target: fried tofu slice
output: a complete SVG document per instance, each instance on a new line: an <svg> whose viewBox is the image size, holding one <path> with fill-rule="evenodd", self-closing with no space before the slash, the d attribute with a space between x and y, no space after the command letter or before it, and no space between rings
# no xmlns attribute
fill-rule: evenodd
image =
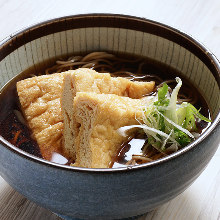
<svg viewBox="0 0 220 220"><path fill-rule="evenodd" d="M32 130L33 136L36 140L40 148L42 155L44 159L50 160L52 152L62 152L63 122L63 118L61 113L61 109L60 100L63 81L63 73L58 73L50 75L44 75L30 78L17 82L17 90L22 110L25 117L31 130Z"/></svg>
<svg viewBox="0 0 220 220"><path fill-rule="evenodd" d="M83 68L76 70L72 70L62 73L54 73L56 74L38 76L19 81L17 84L17 90L22 110L35 139L40 147L41 153L44 159L50 160L53 152L63 153L63 131L64 127L63 118L63 114L66 118L66 131L69 127L69 119L66 110L71 105L71 112L72 110L73 102L72 100L76 93L76 92L81 91L109 92L129 96L130 92L133 97L142 95L151 90L150 86L154 87L154 83L151 83L147 89L145 83L133 83L125 79L117 80L117 78L113 78L113 83L107 86L111 80L110 74L102 74L90 69ZM66 86L64 88L64 98L72 97L68 99L71 104L68 105L64 104L64 110L61 114L61 103L60 101L63 87L64 75L65 77ZM66 156L75 159L75 150L69 149L67 144L67 152ZM126 90L128 83L131 86ZM110 88L111 85L114 88Z"/></svg>
<svg viewBox="0 0 220 220"><path fill-rule="evenodd" d="M76 161L74 165L75 166L91 168L109 168L112 162L113 158L117 155L122 143L128 139L118 133L118 128L125 126L138 124L137 118L141 119L143 109L146 103L146 99L133 99L112 94L101 94L80 92L76 94L74 101L73 113L75 116L77 126L75 127L76 141L75 139L76 155Z"/></svg>
<svg viewBox="0 0 220 220"><path fill-rule="evenodd" d="M152 81L148 82L131 81L125 78L119 77L113 77L108 73L98 73L94 70L82 69L78 69L77 71L65 73L64 77L63 90L61 100L62 111L64 120L64 151L67 157L72 158L74 161L76 158L76 150L74 145L75 139L75 128L76 124L73 112L73 103L77 92L93 92L99 94L115 94L119 96L123 96L128 97L135 99L141 98L147 94L151 93L153 90L156 83Z"/></svg>

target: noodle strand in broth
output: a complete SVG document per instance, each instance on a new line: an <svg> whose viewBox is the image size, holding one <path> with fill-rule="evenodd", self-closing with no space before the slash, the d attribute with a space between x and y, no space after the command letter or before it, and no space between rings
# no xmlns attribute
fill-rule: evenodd
<svg viewBox="0 0 220 220"><path fill-rule="evenodd" d="M155 90L150 95L156 95L158 90L166 83L168 86L169 93L171 94L176 84L172 72L165 75L161 69L157 69L153 64L153 61L147 58L124 55L116 55L106 52L93 52L83 56L72 56L66 59L60 59L56 61L54 65L46 69L43 74L52 74L80 68L89 68L101 73L109 73L113 76L126 78L132 81L155 81ZM122 144L120 150L111 165L113 167L118 167L117 163L125 165L132 165L146 163L164 157L169 154L178 150L172 145L163 152L147 143L147 135L143 132L139 132L128 138L127 142ZM197 91L193 89L189 84L184 81L184 85L179 92L177 103L179 104L186 102L193 104L199 103L199 108L202 100ZM126 155L129 150L136 147L135 141L136 137L145 141L139 152L135 151L133 154L126 158ZM19 145L23 133L18 129L17 129L13 139L11 142L16 143L19 148L22 148ZM22 115L21 110L16 109L17 112ZM29 78L35 75L29 74ZM74 161L69 161L68 164L72 163ZM40 155L38 151L37 153L38 157ZM23 121L21 119L21 123L25 123ZM27 140L23 138L22 140Z"/></svg>
<svg viewBox="0 0 220 220"><path fill-rule="evenodd" d="M83 56L72 56L65 60L57 60L55 65L45 70L45 74L49 74L57 72L63 72L71 69L84 68L90 68L95 70L98 72L107 72L114 76L119 76L127 78L130 80L142 81L144 80L149 81L154 80L156 84L154 95L157 91L164 83L168 84L169 88L169 93L171 94L176 82L174 79L164 80L159 76L155 74L148 74L144 69L147 64L146 59L141 57L135 58L122 58L113 54L105 52L93 52ZM131 165L149 162L163 157L172 152L168 152L162 153L150 146L145 145L142 150L142 154L138 155L133 155L131 159L125 165ZM192 89L186 87L183 92L179 94L177 102L180 104L183 102L188 102L192 104L196 104L198 97L192 93Z"/></svg>

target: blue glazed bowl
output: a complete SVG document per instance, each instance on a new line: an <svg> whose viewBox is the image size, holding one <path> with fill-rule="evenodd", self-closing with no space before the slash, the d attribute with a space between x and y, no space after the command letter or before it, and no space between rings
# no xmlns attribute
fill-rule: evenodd
<svg viewBox="0 0 220 220"><path fill-rule="evenodd" d="M88 14L59 18L35 25L13 35L1 42L0 53L0 89L10 80L25 70L35 73L40 62L46 66L62 55L95 51L110 51L114 53L130 53L147 57L163 63L180 72L199 90L208 104L213 121L210 127L195 141L178 152L156 161L141 165L125 168L103 169L93 169L65 166L46 161L29 154L13 146L0 136L0 175L15 189L29 199L41 206L61 215L83 219L119 219L143 214L172 199L185 190L201 173L207 165L217 149L220 141L219 111L220 101L219 87L220 83L219 75L220 69L219 63L212 53L192 37L173 28L156 22L131 16L104 14Z"/></svg>

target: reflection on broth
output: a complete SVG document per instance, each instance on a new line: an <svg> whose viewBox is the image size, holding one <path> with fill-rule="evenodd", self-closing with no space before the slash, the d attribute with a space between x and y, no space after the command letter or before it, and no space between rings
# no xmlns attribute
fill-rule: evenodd
<svg viewBox="0 0 220 220"><path fill-rule="evenodd" d="M56 152L53 152L51 157L50 161L53 162L61 164L68 164L68 162L67 158L66 158L60 154Z"/></svg>
<svg viewBox="0 0 220 220"><path fill-rule="evenodd" d="M97 52L82 56L73 56L67 59L58 60L55 65L45 70L45 74L50 74L58 72L66 71L70 69L89 68L93 69L100 73L110 73L112 77L124 77L134 82L138 81L145 82L154 80L156 84L155 89L145 96L156 96L159 88L164 89L163 83L166 82L169 87L169 94L172 94L172 90L176 85L175 76L180 76L182 75L169 67L157 62L141 57L136 57L124 54L114 55L103 52ZM31 154L59 164L73 165L77 166L78 163L74 164L75 158L59 145L63 145L63 137L57 137L55 144L48 144L46 140L44 146L37 144L36 139L36 135L30 128L30 123L26 121L22 115L25 111L21 108L16 89L16 83L22 79L42 74L30 72L28 76L27 72L22 73L5 86L0 97L0 135L14 145L19 148ZM142 129L135 129L135 133L127 137L117 148L117 153L113 156L108 166L113 168L146 163L163 157L175 151L172 145L167 142L170 145L165 149L165 145L160 149L157 148L155 140L151 145L149 135L145 134ZM178 99L178 103L187 102L192 103L197 109L201 109L200 113L208 118L210 117L207 105L197 90L190 85L186 80L181 77L183 81L183 85L179 93ZM209 124L203 120L197 119L195 122L196 128L191 129L192 132L201 133ZM169 140L169 135L172 136L172 130L168 135L163 138ZM125 96L128 96L132 93L128 92ZM80 132L80 124L77 132ZM161 137L157 135L156 139ZM173 132L177 132L174 128ZM191 125L193 123L187 122ZM163 147L165 150L161 150Z"/></svg>
<svg viewBox="0 0 220 220"><path fill-rule="evenodd" d="M119 167L121 167L122 163L125 166L132 165L132 156L135 155L141 155L143 151L143 147L144 147L146 140L147 142L147 138L146 136L140 137L140 134L138 138L138 136L133 138L134 137L130 137L127 142L123 143L118 154L112 162L113 163L109 166L114 168Z"/></svg>

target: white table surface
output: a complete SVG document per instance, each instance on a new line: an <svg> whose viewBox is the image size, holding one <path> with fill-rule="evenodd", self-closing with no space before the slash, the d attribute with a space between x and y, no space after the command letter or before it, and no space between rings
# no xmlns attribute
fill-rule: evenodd
<svg viewBox="0 0 220 220"><path fill-rule="evenodd" d="M100 0L32 0L0 0L0 41L12 33L25 27L44 20L67 15L89 13L116 13L132 15L152 19L180 29L193 36L203 43L220 59L220 0L186 0L182 1L174 0ZM163 205L157 209L140 218L142 220L193 220L197 219L202 220L220 220L220 148L219 148L207 167L198 179L183 193L171 201ZM0 220L10 220L14 219L19 220L50 220L61 219L47 210L38 206L21 195L13 189L0 177Z"/></svg>

